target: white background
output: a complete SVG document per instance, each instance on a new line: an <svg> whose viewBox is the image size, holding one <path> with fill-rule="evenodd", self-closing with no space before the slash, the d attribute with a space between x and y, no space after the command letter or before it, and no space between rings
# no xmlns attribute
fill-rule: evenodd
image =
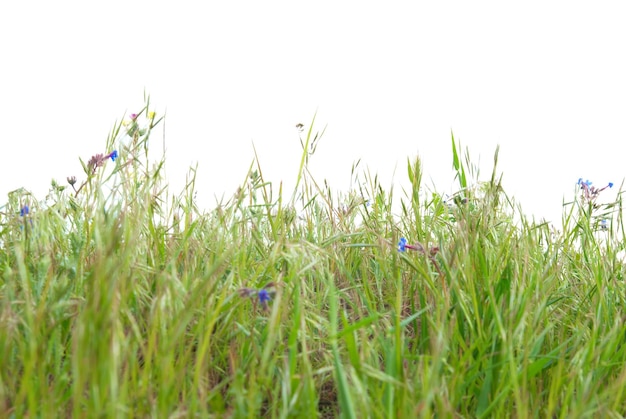
<svg viewBox="0 0 626 419"><path fill-rule="evenodd" d="M308 125L317 109L316 127L327 130L313 159L315 177L344 192L350 187L350 170L356 160L379 176L385 186L407 185L406 160L420 154L424 162L426 184L440 192L453 192L450 139L451 130L480 162L484 180L490 175L495 147L500 144L500 165L505 188L530 214L555 220L561 215L562 198L572 199L578 177L591 179L598 187L612 180L619 187L624 177L624 122L626 114L626 10L621 2L529 1L511 5L506 2L361 2L320 1L138 2L12 2L0 5L0 141L3 157L0 166L0 202L5 202L7 192L24 186L42 200L53 178L63 183L68 175L82 176L79 160L101 152L112 123L142 106L144 88L157 112L166 115L165 132L167 171L173 187L180 188L189 166L198 162L199 203L208 210L223 193L228 197L243 180L256 146L266 178L293 186L301 153L296 123Z"/></svg>

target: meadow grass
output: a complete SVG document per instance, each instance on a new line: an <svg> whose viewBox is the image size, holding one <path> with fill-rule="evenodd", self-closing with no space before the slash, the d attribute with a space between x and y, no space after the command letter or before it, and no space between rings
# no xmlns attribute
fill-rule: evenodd
<svg viewBox="0 0 626 419"><path fill-rule="evenodd" d="M271 418L520 417L619 417L626 413L626 357L624 264L619 256L625 244L620 192L610 204L596 204L600 190L584 182L564 209L562 230L527 219L504 191L497 170L497 151L492 175L483 181L464 150L452 139L452 164L460 186L452 198L424 189L420 159L407 160L407 174L411 185L399 199L380 185L377 177L353 167L353 189L340 195L311 175L308 163L321 136L312 125L301 134L303 152L294 193L267 181L255 160L234 195L207 212L195 206L195 169L181 193L171 193L164 180L164 159L149 155L150 130L160 122L147 106L124 123L116 123L101 154L84 163L84 180L70 179L72 187L53 182L49 195L41 202L22 189L10 194L0 216L0 417L196 417Z"/></svg>

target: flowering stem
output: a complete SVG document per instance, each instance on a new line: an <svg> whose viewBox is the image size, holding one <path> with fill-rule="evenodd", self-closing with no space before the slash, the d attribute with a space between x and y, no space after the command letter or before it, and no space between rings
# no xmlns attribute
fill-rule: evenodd
<svg viewBox="0 0 626 419"><path fill-rule="evenodd" d="M425 252L421 246L420 247L413 245L406 244L405 247L405 248L422 252L423 253Z"/></svg>
<svg viewBox="0 0 626 419"><path fill-rule="evenodd" d="M417 251L427 256L434 266L438 273L440 277L444 291L447 297L447 288L445 282L445 277L439 266L435 259L435 255L439 252L439 248L436 246L431 248L429 252L427 252L425 247L419 242L415 245L406 244L406 238L402 238L398 244L398 251L404 251L407 249Z"/></svg>

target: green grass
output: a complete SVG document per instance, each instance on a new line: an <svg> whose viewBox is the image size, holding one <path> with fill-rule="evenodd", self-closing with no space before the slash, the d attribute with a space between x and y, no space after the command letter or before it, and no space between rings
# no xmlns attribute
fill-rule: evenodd
<svg viewBox="0 0 626 419"><path fill-rule="evenodd" d="M420 159L408 160L407 174L411 186L399 199L380 185L376 176L353 167L353 189L339 194L312 176L307 166L322 135L312 126L302 134L303 153L294 191L285 191L266 180L256 160L231 198L207 212L195 207L195 170L190 170L185 189L173 194L164 182L164 160L149 155L149 132L161 121L151 116L148 103L133 122L115 124L105 146L106 154L117 148L119 156L114 162L105 155L99 167L83 162L85 175L71 187L53 182L49 195L40 201L22 189L10 193L0 215L0 417L156 417L311 418L316 417L375 418L410 417L619 417L626 413L626 350L624 265L620 257L625 241L620 192L614 202L598 206L572 192L572 202L564 204L562 232L527 218L502 188L495 157L493 174L485 181L453 137L451 162L459 183L459 191L449 199L423 188ZM401 236L423 251L396 249ZM609 229L601 230L600 220L609 219ZM19 214L26 203L30 213Z"/></svg>

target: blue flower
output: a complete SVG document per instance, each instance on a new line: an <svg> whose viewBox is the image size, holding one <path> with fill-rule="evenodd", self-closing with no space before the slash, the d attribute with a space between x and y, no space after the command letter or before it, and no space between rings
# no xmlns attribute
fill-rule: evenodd
<svg viewBox="0 0 626 419"><path fill-rule="evenodd" d="M258 296L260 303L264 305L265 304L271 300L271 299L267 290L266 289L262 289L258 291Z"/></svg>
<svg viewBox="0 0 626 419"><path fill-rule="evenodd" d="M407 251L406 250L406 248L407 240L403 237L402 237L399 242L398 245L398 251L403 252Z"/></svg>
<svg viewBox="0 0 626 419"><path fill-rule="evenodd" d="M20 210L20 216L22 216L22 217L29 214L29 207L28 205L24 205Z"/></svg>
<svg viewBox="0 0 626 419"><path fill-rule="evenodd" d="M614 182L609 182L608 184L609 188L612 188L614 184L612 183Z"/></svg>
<svg viewBox="0 0 626 419"><path fill-rule="evenodd" d="M115 150L113 152L109 154L109 158L110 157L112 161L115 161L118 156L118 152L119 151Z"/></svg>
<svg viewBox="0 0 626 419"><path fill-rule="evenodd" d="M590 180L583 181L583 179L581 178L579 178L577 184L583 186L583 184L589 187L593 184L592 183Z"/></svg>

